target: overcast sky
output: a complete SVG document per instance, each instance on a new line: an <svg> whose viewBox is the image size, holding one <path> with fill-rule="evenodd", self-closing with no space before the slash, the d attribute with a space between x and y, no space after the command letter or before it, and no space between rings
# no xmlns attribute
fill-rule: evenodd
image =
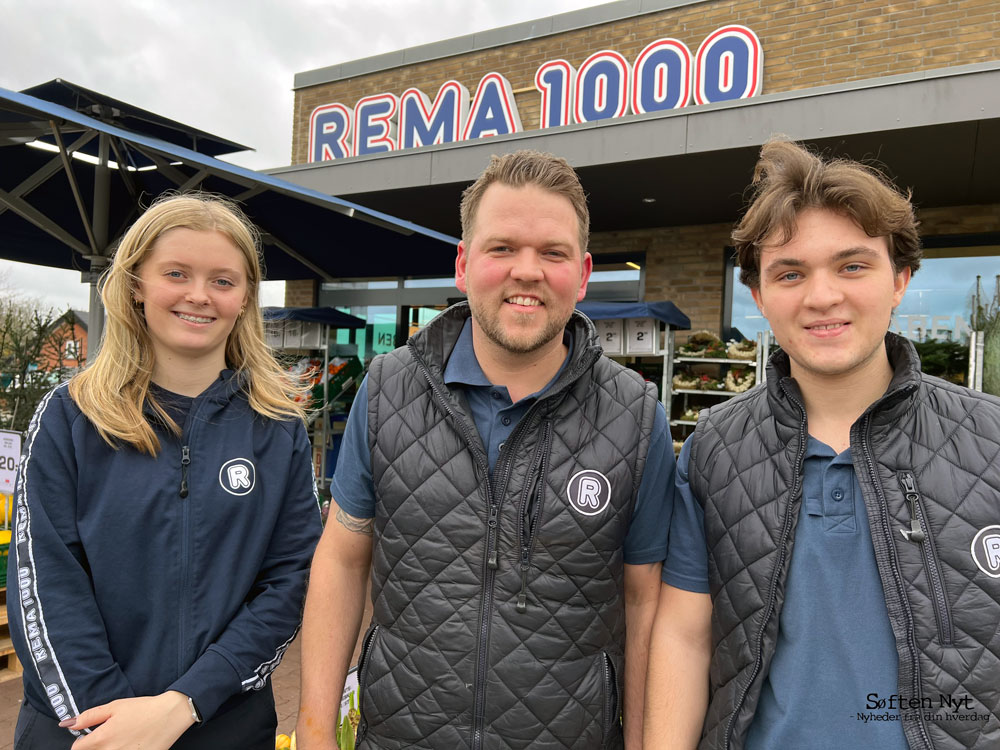
<svg viewBox="0 0 1000 750"><path fill-rule="evenodd" d="M225 158L253 170L290 164L294 73L599 4L602 0L499 0L367 0L358 3L341 0L104 0L0 0L0 87L17 91L58 77L257 150ZM59 310L88 307L88 288L79 282L79 273L24 265L0 260L0 271L9 285ZM264 292L264 304L282 304L283 284L273 281ZM472 89L476 81L463 82Z"/></svg>

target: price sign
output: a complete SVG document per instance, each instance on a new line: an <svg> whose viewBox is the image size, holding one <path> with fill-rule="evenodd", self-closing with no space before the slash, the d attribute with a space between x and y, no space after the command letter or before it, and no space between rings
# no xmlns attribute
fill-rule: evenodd
<svg viewBox="0 0 1000 750"><path fill-rule="evenodd" d="M623 328L623 319L602 319L594 322L598 332L601 345L605 354L611 356L620 356L624 354Z"/></svg>
<svg viewBox="0 0 1000 750"><path fill-rule="evenodd" d="M21 433L16 431L0 430L0 494L12 495L14 490L16 474L21 452ZM0 519L2 519L2 512L0 512Z"/></svg>
<svg viewBox="0 0 1000 750"><path fill-rule="evenodd" d="M656 319L650 318L630 318L626 320L626 338L627 354L634 355L659 354L659 326Z"/></svg>

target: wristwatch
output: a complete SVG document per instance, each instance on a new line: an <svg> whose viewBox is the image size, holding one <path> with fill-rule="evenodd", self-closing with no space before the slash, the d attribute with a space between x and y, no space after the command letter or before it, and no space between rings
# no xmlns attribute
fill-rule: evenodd
<svg viewBox="0 0 1000 750"><path fill-rule="evenodd" d="M196 724L202 724L202 719L193 700L190 696L187 696L187 701L190 712L192 718Z"/></svg>

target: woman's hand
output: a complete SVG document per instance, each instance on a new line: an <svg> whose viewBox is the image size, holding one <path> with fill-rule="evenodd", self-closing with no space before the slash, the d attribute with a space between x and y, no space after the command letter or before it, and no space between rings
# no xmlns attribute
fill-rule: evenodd
<svg viewBox="0 0 1000 750"><path fill-rule="evenodd" d="M90 727L98 727L89 734L79 738L71 745L73 750L168 750L194 722L186 696L174 690L156 696L140 697L117 700L84 711L73 720L69 719L60 724L68 729L79 730Z"/></svg>

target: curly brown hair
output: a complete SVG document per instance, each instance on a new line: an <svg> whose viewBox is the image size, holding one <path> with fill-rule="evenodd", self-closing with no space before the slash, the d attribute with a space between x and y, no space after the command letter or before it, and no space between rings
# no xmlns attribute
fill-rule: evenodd
<svg viewBox="0 0 1000 750"><path fill-rule="evenodd" d="M852 219L871 237L887 237L891 263L897 273L907 266L915 273L920 265L922 251L910 193L902 194L883 173L872 167L847 159L825 160L798 144L785 140L773 139L764 144L754 171L749 207L731 234L741 272L739 281L753 289L760 285L760 254L763 243L784 244L791 240L795 232L797 215L805 208L822 208L842 214Z"/></svg>

